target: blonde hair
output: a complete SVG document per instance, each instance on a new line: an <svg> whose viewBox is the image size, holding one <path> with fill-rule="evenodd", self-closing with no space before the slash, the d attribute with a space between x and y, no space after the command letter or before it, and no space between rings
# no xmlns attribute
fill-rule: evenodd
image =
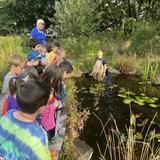
<svg viewBox="0 0 160 160"><path fill-rule="evenodd" d="M19 55L11 55L13 56L9 57L8 62L8 66L11 67L12 65L16 66L23 65L25 66L26 65L26 61L25 58Z"/></svg>
<svg viewBox="0 0 160 160"><path fill-rule="evenodd" d="M101 50L99 50L97 54L98 57L101 58L103 57L103 51Z"/></svg>

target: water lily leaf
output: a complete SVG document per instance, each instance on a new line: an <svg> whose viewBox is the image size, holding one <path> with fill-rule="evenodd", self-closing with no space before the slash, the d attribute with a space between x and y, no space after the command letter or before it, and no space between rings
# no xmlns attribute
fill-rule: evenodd
<svg viewBox="0 0 160 160"><path fill-rule="evenodd" d="M123 87L122 86L118 92L121 93L127 92L125 91L127 90Z"/></svg>
<svg viewBox="0 0 160 160"><path fill-rule="evenodd" d="M138 96L135 96L136 100L139 102L143 103L145 100L142 98Z"/></svg>
<svg viewBox="0 0 160 160"><path fill-rule="evenodd" d="M118 94L117 96L124 98L127 98L127 95L123 94Z"/></svg>
<svg viewBox="0 0 160 160"><path fill-rule="evenodd" d="M136 137L138 140L142 140L143 138L142 134L138 132L136 133Z"/></svg>
<svg viewBox="0 0 160 160"><path fill-rule="evenodd" d="M113 89L114 87L113 86L109 86L108 88Z"/></svg>
<svg viewBox="0 0 160 160"><path fill-rule="evenodd" d="M155 104L150 104L148 105L155 108L159 107Z"/></svg>
<svg viewBox="0 0 160 160"><path fill-rule="evenodd" d="M143 105L144 105L143 101L139 101L134 99L133 102L134 100L134 104L135 103L142 106Z"/></svg>
<svg viewBox="0 0 160 160"><path fill-rule="evenodd" d="M155 100L154 100L150 98L151 99L146 99L145 102L148 103L155 103Z"/></svg>
<svg viewBox="0 0 160 160"><path fill-rule="evenodd" d="M151 98L156 101L159 99L156 97Z"/></svg>
<svg viewBox="0 0 160 160"><path fill-rule="evenodd" d="M145 104L142 102L138 102L138 106L139 105L143 106Z"/></svg>
<svg viewBox="0 0 160 160"><path fill-rule="evenodd" d="M122 101L124 102L122 103L129 104L134 100L130 98L127 98Z"/></svg>
<svg viewBox="0 0 160 160"><path fill-rule="evenodd" d="M135 93L131 91L126 91L125 94L131 95L135 95Z"/></svg>
<svg viewBox="0 0 160 160"><path fill-rule="evenodd" d="M113 87L117 87L119 86L115 84L113 85L111 86Z"/></svg>

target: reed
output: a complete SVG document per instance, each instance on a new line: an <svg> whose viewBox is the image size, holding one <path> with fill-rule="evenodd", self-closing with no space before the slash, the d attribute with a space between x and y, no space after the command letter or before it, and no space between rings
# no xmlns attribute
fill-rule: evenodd
<svg viewBox="0 0 160 160"><path fill-rule="evenodd" d="M108 121L104 124L103 123L101 119L94 113L93 113L97 118L99 120L102 127L102 131L101 134L103 133L105 137L106 145L104 152L100 149L100 145L97 143L100 155L99 159L102 160L108 160L106 159L115 160L157 160L160 158L159 153L160 155L160 146L155 144L155 139L153 138L157 138L155 133L152 133L152 137L150 131L155 118L157 114L155 114L155 115L151 121L149 126L145 129L146 131L144 136L142 138L142 132L144 132L144 128L148 125L143 126L141 132L136 132L136 119L134 115L132 113L131 116L130 121L130 125L127 129L127 135L122 134L118 128L116 121L112 115L110 117ZM109 133L106 132L105 128L109 122L113 121L113 126L109 131Z"/></svg>

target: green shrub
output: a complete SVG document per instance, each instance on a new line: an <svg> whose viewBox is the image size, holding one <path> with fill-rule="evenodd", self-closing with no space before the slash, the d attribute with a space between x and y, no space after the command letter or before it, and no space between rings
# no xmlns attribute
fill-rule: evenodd
<svg viewBox="0 0 160 160"><path fill-rule="evenodd" d="M132 53L135 53L141 55L145 55L147 53L152 53L156 54L157 50L155 49L158 47L155 47L157 44L156 27L151 24L147 22L142 22L140 23L141 22L137 23L137 26L135 32L133 32L131 39L131 44L130 48L129 48Z"/></svg>
<svg viewBox="0 0 160 160"><path fill-rule="evenodd" d="M129 74L131 72L139 72L140 70L140 61L136 56L132 56L124 54L125 55L116 55L112 57L113 64L115 68L123 74Z"/></svg>
<svg viewBox="0 0 160 160"><path fill-rule="evenodd" d="M96 30L96 27L98 24L97 20L95 23L95 20L96 16L94 12L96 7L96 4L90 0L84 0L86 1L78 0L62 0L60 1L56 1L55 5L55 9L56 13L55 12L56 25L54 28L57 32L61 34L62 37L77 37L89 35L93 34Z"/></svg>

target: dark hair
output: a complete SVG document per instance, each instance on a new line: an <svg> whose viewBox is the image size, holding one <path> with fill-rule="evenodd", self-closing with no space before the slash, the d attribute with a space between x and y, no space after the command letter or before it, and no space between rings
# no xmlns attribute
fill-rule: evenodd
<svg viewBox="0 0 160 160"><path fill-rule="evenodd" d="M67 73L71 73L73 70L73 68L70 62L65 60L66 61L64 61L59 64L59 67L63 73L65 70Z"/></svg>
<svg viewBox="0 0 160 160"><path fill-rule="evenodd" d="M17 90L16 95L17 102L20 107L20 110L25 113L32 114L36 112L39 108L45 105L46 105L50 95L50 88L45 85L44 83L37 80L30 80L28 81L20 84L20 85Z"/></svg>
<svg viewBox="0 0 160 160"><path fill-rule="evenodd" d="M53 47L57 47L60 48L60 44L58 42L54 42L53 45Z"/></svg>
<svg viewBox="0 0 160 160"><path fill-rule="evenodd" d="M51 42L47 42L46 44L45 42L45 46L48 53L52 51L52 48L53 46Z"/></svg>
<svg viewBox="0 0 160 160"><path fill-rule="evenodd" d="M51 87L53 91L53 95L56 97L61 92L62 88L62 81L63 75L61 70L58 66L54 64L51 64L47 66L41 77L41 81L42 81Z"/></svg>
<svg viewBox="0 0 160 160"><path fill-rule="evenodd" d="M22 73L16 77L11 78L9 82L9 91L11 95L14 95L16 92L19 85L23 82L25 82L30 79L38 79L31 73L24 72Z"/></svg>
<svg viewBox="0 0 160 160"><path fill-rule="evenodd" d="M30 39L30 47L31 49L37 47L35 46L40 44L42 43L38 40L40 39Z"/></svg>

